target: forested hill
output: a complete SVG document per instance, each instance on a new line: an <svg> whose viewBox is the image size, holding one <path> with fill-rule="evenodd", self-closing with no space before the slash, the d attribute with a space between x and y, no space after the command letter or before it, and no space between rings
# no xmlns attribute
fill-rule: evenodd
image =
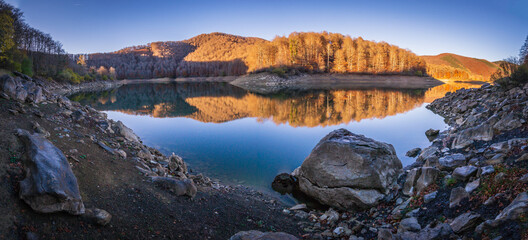
<svg viewBox="0 0 528 240"><path fill-rule="evenodd" d="M472 58L449 53L444 53L434 56L420 56L427 62L427 73L433 77L440 79L447 79L468 80L466 79L485 81L489 81L492 74L496 72L499 67L497 63L490 62L483 59Z"/></svg>
<svg viewBox="0 0 528 240"><path fill-rule="evenodd" d="M237 36L221 33L202 34L187 40L166 42L155 42L145 45L125 48L115 52L90 54L86 56L86 65L103 73L105 69L114 71L118 78L146 78L169 77L207 76L240 75L263 69L276 69L283 72L285 67L298 69L309 72L371 73L382 74L417 74L421 75L425 73L425 62L413 53L390 44L383 42L378 43L334 33L315 33L311 32L303 33L294 32L287 36L277 37L271 41L258 38Z"/></svg>
<svg viewBox="0 0 528 240"><path fill-rule="evenodd" d="M259 38L244 37L220 33L212 33L210 34L202 34L187 40L179 41L155 42L145 45L128 47L115 52L90 54L86 58L86 63L89 67L98 69L102 66L107 69L112 67L116 70L117 78L145 78L168 77L209 76L238 75L245 74L248 70L248 58L252 48L255 44L267 41Z"/></svg>

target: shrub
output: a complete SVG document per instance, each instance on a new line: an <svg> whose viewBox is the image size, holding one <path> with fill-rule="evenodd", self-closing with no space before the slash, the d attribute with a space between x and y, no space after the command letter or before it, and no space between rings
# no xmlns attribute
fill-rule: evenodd
<svg viewBox="0 0 528 240"><path fill-rule="evenodd" d="M497 84L506 89L510 89L515 87L522 86L527 83L528 83L528 65L526 64L525 64L518 67L517 68L511 75L512 76L502 78L495 81Z"/></svg>
<svg viewBox="0 0 528 240"><path fill-rule="evenodd" d="M27 57L25 57L22 62L21 65L21 71L22 73L31 77L33 76L33 64L31 60Z"/></svg>
<svg viewBox="0 0 528 240"><path fill-rule="evenodd" d="M83 77L74 72L73 70L69 68L65 68L65 69L61 71L58 75L58 78L59 80L68 81L72 83L78 84L79 83L83 80Z"/></svg>

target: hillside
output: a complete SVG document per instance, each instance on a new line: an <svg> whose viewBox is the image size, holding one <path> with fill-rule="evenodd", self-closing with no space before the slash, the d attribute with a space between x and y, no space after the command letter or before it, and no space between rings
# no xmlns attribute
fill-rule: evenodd
<svg viewBox="0 0 528 240"><path fill-rule="evenodd" d="M336 33L320 32L294 32L287 36L277 37L271 41L253 37L244 37L221 33L202 34L187 40L179 41L155 42L144 45L129 47L111 53L98 53L86 55L86 66L95 72L114 72L116 77L120 79L156 78L163 77L201 77L235 75L242 75L249 72L279 68L279 72L283 72L288 68L295 68L308 72L322 72L353 73L422 75L425 71L425 62L412 52L384 42L373 42Z"/></svg>
<svg viewBox="0 0 528 240"><path fill-rule="evenodd" d="M498 64L482 59L472 58L449 53L445 53L434 56L421 56L427 64L427 73L436 78L443 79L468 80L472 80L489 81L490 77L498 68Z"/></svg>

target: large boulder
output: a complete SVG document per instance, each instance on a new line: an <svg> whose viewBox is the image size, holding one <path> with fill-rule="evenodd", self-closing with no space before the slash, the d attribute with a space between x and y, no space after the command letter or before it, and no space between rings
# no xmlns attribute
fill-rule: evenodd
<svg viewBox="0 0 528 240"><path fill-rule="evenodd" d="M20 198L30 205L32 209L38 212L47 213L65 211L71 214L78 215L83 214L85 210L78 187L77 180L70 167L69 163L63 153L49 141L39 134L30 134L28 131L19 129L16 134L25 142L27 157L24 162L26 175L24 180L20 182Z"/></svg>
<svg viewBox="0 0 528 240"><path fill-rule="evenodd" d="M318 143L302 164L297 174L300 190L324 204L342 209L355 208L366 208L374 206L390 190L402 168L402 164L397 157L393 146L387 143L379 142L361 135L354 134L344 129L340 129L331 132Z"/></svg>

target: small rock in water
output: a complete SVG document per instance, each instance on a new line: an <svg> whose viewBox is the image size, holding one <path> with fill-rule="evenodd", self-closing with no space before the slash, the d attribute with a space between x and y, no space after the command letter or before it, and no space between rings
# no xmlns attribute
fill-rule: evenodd
<svg viewBox="0 0 528 240"><path fill-rule="evenodd" d="M425 134L426 136L431 137L435 136L439 134L439 130L429 129L425 132Z"/></svg>

